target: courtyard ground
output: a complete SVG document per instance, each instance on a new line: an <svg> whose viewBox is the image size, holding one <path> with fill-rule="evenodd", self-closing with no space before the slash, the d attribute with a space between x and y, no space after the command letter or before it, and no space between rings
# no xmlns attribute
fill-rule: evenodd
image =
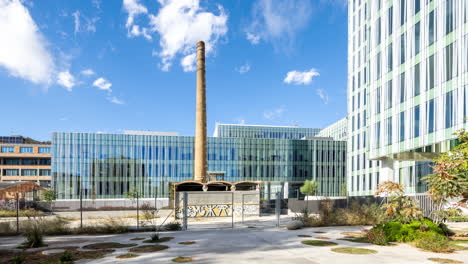
<svg viewBox="0 0 468 264"><path fill-rule="evenodd" d="M113 252L100 259L90 260L80 260L75 263L173 263L172 259L180 256L193 258L193 263L266 263L270 264L281 263L321 263L325 264L340 263L376 263L380 264L389 263L438 263L427 260L430 258L444 258L462 261L468 261L468 251L458 251L448 254L426 252L406 244L399 244L392 246L380 246L364 243L357 243L338 239L346 236L341 232L358 232L367 227L340 227L331 227L307 228L299 230L289 231L284 228L266 227L248 228L248 227L212 229L193 228L189 231L167 232L161 233L161 237L174 237L174 239L160 244L170 247L168 249L152 253L136 253L138 257L126 259L119 259L115 257L129 252L129 248L118 248ZM91 243L108 242L116 242L126 244L132 243L140 245L149 245L141 240L131 240L135 238L149 238L151 233L131 233L112 235L49 236L46 241L50 248L69 246L77 246L82 247ZM352 255L333 252L331 248L348 247L372 249L378 253L367 255ZM23 241L23 237L1 237L0 250L11 250ZM302 240L316 239L321 237L325 240L335 242L337 246L321 247L312 246L301 244ZM450 225L453 229L467 230L467 223ZM184 245L179 243L193 240L193 244ZM298 237L298 235L307 235L311 237Z"/></svg>

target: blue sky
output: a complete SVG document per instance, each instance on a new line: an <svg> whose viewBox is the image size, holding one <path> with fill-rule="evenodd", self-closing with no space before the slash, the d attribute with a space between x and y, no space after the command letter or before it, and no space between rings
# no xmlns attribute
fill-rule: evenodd
<svg viewBox="0 0 468 264"><path fill-rule="evenodd" d="M346 115L347 41L347 11L346 0L220 0L216 1L194 0L70 0L66 1L58 0L0 0L0 80L2 117L0 128L0 135L18 134L48 141L52 131L121 133L123 129L138 130L177 131L182 135L193 135L195 114L195 73L193 69L193 54L197 39L207 42L207 79L208 131L211 136L216 122L276 125L298 125L302 127L324 127Z"/></svg>

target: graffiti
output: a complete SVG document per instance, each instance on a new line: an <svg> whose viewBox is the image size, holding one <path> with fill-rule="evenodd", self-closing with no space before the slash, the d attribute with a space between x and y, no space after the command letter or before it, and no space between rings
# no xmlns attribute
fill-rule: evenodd
<svg viewBox="0 0 468 264"><path fill-rule="evenodd" d="M232 204L209 204L207 205L187 205L187 215L189 218L212 217L232 217ZM258 215L259 211L259 204L244 204L244 215ZM234 216L238 217L242 216L242 205L234 204ZM183 218L183 205L176 208L176 215L178 219Z"/></svg>

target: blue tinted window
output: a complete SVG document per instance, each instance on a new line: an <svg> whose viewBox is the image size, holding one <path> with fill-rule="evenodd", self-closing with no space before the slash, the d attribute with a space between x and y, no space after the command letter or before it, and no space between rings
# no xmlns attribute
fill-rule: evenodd
<svg viewBox="0 0 468 264"><path fill-rule="evenodd" d="M414 109L414 137L419 137L420 135L420 107L418 106L417 105Z"/></svg>
<svg viewBox="0 0 468 264"><path fill-rule="evenodd" d="M14 147L2 147L1 150L3 153L13 153L14 151Z"/></svg>
<svg viewBox="0 0 468 264"><path fill-rule="evenodd" d="M39 153L50 153L50 148L48 147L39 147L38 150Z"/></svg>
<svg viewBox="0 0 468 264"><path fill-rule="evenodd" d="M21 153L31 153L33 152L33 148L31 147L21 147L20 150Z"/></svg>

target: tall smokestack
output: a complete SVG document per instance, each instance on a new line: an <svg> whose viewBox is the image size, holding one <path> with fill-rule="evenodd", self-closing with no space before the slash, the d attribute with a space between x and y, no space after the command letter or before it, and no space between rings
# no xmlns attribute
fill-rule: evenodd
<svg viewBox="0 0 468 264"><path fill-rule="evenodd" d="M207 168L207 145L206 116L206 91L205 68L205 44L202 40L197 43L197 72L196 95L196 125L195 144L194 167L194 180L202 182L206 182Z"/></svg>

